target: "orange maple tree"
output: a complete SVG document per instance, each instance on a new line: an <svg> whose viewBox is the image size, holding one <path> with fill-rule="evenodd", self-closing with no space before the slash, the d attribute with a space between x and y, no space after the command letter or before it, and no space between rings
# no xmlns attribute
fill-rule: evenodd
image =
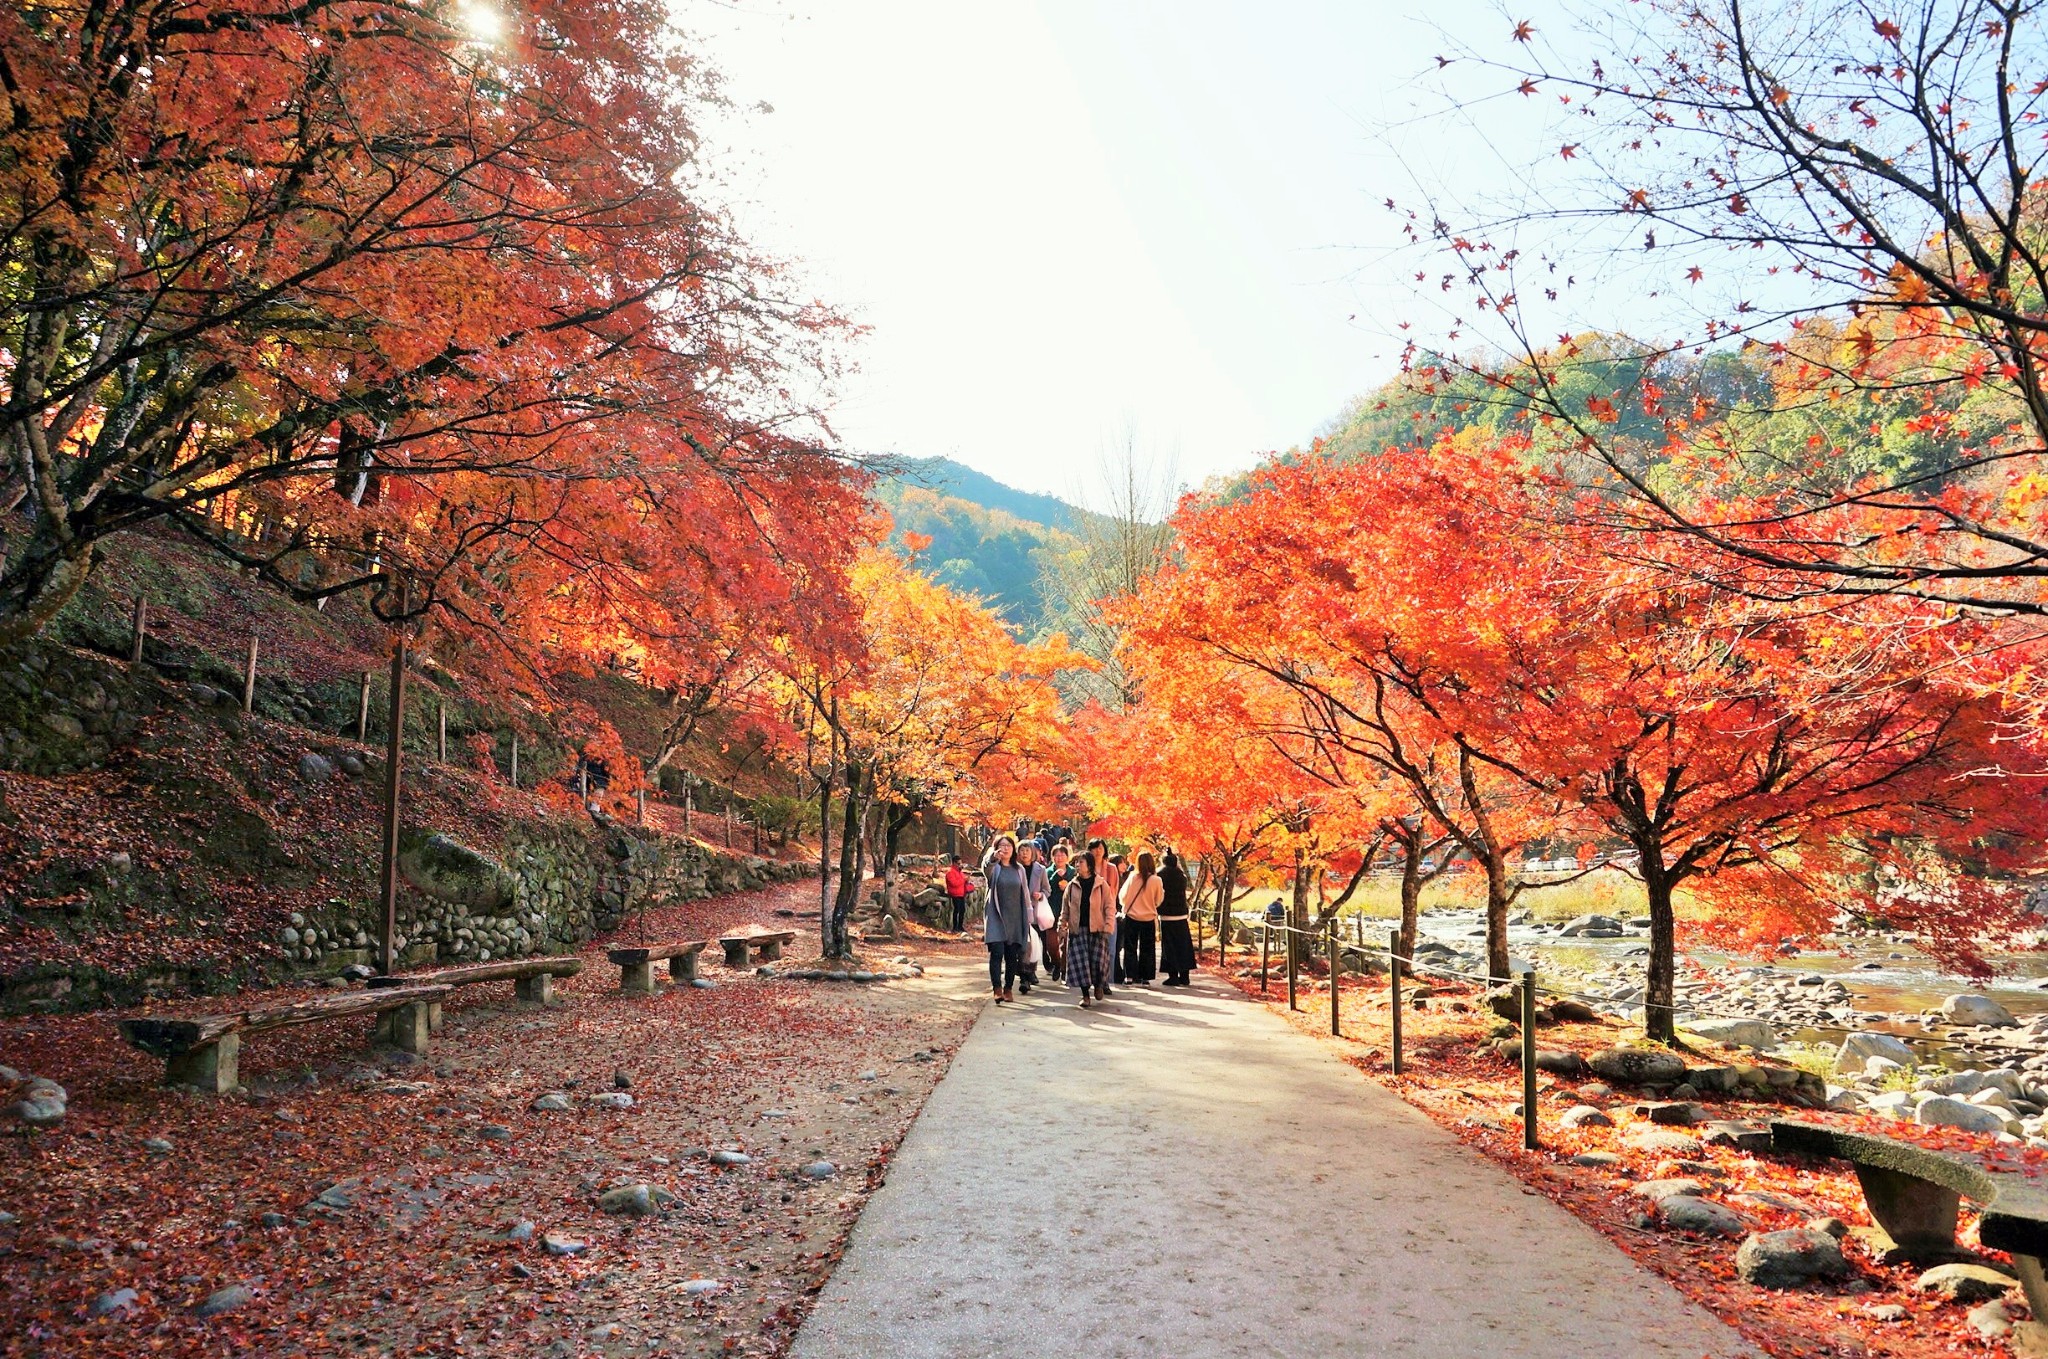
<svg viewBox="0 0 2048 1359"><path fill-rule="evenodd" d="M1487 870L1490 970L1505 974L1505 910L1526 844L1596 825L1634 850L1652 921L1648 1024L1653 1035L1671 1036L1676 886L1691 882L1737 936L1764 943L1792 928L1826 928L1844 906L1912 925L1945 963L1980 968L2017 906L2014 873L2039 858L2024 830L2042 814L2038 753L2013 737L2014 708L1984 683L1986 665L2025 666L2023 649L2003 647L1995 624L1959 612L1933 620L1913 601L1880 599L1798 614L1760 601L1771 581L1746 591L1632 562L1628 543L1579 526L1554 503L1566 491L1527 469L1518 440L1478 448L1469 440L1346 462L1314 458L1260 472L1245 496L1182 510L1179 563L1156 582L1161 613L1218 655L1298 695L1302 714L1293 734L1386 769L1434 747L1452 766L1408 785L1420 805Z"/></svg>
<svg viewBox="0 0 2048 1359"><path fill-rule="evenodd" d="M34 633L131 530L167 524L304 601L359 591L387 622L433 617L442 633L511 643L512 675L625 654L677 695L682 724L743 665L751 633L835 626L864 484L795 392L828 368L836 318L779 288L775 266L754 256L692 187L703 171L693 119L711 81L652 0L507 5L487 27L465 26L481 7L219 0L166 8L134 3L11 7L0 15L6 229L0 232L0 389L5 391L0 641Z"/></svg>

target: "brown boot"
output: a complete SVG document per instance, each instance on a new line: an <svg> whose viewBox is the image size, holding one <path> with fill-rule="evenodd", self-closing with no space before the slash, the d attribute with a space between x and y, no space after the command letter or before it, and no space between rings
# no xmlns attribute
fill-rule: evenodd
<svg viewBox="0 0 2048 1359"><path fill-rule="evenodd" d="M1014 999L1011 988L1005 987L1000 993L1000 1000L1004 1002L1009 1002Z"/></svg>

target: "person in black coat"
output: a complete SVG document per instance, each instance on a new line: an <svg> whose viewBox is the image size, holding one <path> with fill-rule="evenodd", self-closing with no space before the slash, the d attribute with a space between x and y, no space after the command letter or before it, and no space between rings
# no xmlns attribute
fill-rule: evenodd
<svg viewBox="0 0 2048 1359"><path fill-rule="evenodd" d="M1160 937L1160 968L1166 974L1165 985L1184 987L1190 985L1190 973L1197 963L1190 927L1190 909L1188 899L1188 878L1176 853L1168 849L1160 875L1163 892L1158 918Z"/></svg>

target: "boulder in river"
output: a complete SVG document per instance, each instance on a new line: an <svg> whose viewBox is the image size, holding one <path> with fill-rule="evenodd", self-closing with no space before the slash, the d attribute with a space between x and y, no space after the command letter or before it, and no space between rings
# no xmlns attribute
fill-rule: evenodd
<svg viewBox="0 0 2048 1359"><path fill-rule="evenodd" d="M1965 993L1947 997L1940 1007L1942 1016L1953 1024L2003 1027L2016 1027L2018 1021L2005 1007L1988 997L1978 994Z"/></svg>
<svg viewBox="0 0 2048 1359"><path fill-rule="evenodd" d="M1713 1042L1731 1046L1747 1047L1759 1051L1769 1051L1779 1046L1778 1036L1770 1024L1757 1019L1709 1018L1705 1019L1682 1021L1678 1026L1682 1030Z"/></svg>
<svg viewBox="0 0 2048 1359"><path fill-rule="evenodd" d="M1879 1057L1908 1066L1914 1065L1917 1059L1912 1048L1904 1041L1892 1035L1870 1031L1852 1032L1846 1036L1835 1059L1834 1068L1837 1072L1862 1073L1866 1070L1868 1058Z"/></svg>
<svg viewBox="0 0 2048 1359"><path fill-rule="evenodd" d="M1974 1105L1952 1097L1938 1095L1920 1102L1915 1112L1914 1121L1922 1125L1955 1127L1968 1131L1990 1133L2004 1130L2009 1115L2006 1111Z"/></svg>
<svg viewBox="0 0 2048 1359"><path fill-rule="evenodd" d="M1600 914L1586 914L1575 918L1566 924L1561 933L1561 937L1571 938L1582 937L1620 937L1623 931L1623 923L1618 919Z"/></svg>

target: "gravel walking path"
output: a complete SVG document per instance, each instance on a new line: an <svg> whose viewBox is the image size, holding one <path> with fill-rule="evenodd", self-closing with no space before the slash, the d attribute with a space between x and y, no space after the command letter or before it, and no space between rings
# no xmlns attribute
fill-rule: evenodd
<svg viewBox="0 0 2048 1359"><path fill-rule="evenodd" d="M922 1358L1038 1352L1108 1356L1571 1356L1575 1359L1719 1359L1758 1351L1572 1216L1514 1179L1264 1007L1200 974L1191 991L1121 988L1104 1010L1082 1011L1065 991L1043 990L1013 1006L988 1007L909 1134L794 1345L793 1359Z"/></svg>

